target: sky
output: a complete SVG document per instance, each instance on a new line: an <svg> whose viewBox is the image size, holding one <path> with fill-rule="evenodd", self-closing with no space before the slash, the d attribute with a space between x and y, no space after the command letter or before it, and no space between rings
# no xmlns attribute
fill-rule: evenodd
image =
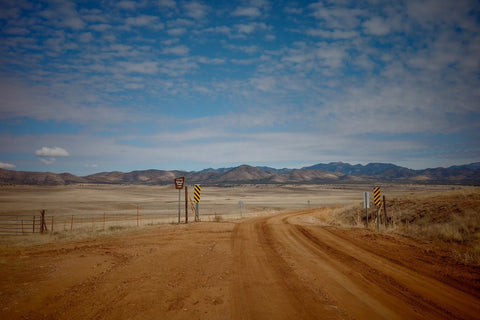
<svg viewBox="0 0 480 320"><path fill-rule="evenodd" d="M191 171L240 165L298 168L319 163L341 161L351 163L388 162L414 169L444 167L480 161L480 1L466 0L348 1L284 1L254 0L237 1L145 0L136 1L0 0L0 168L23 171L69 172L81 176L97 172L154 169Z"/></svg>

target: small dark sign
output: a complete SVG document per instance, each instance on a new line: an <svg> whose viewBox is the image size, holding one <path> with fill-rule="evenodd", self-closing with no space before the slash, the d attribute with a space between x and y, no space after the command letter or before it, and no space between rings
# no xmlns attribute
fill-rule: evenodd
<svg viewBox="0 0 480 320"><path fill-rule="evenodd" d="M183 189L184 185L185 177L178 177L180 178L175 178L175 188L181 190L179 189Z"/></svg>

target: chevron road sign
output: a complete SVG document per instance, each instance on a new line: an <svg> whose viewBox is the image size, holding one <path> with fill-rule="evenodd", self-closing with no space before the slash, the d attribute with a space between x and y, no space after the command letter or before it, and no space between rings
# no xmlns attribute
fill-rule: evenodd
<svg viewBox="0 0 480 320"><path fill-rule="evenodd" d="M374 202L375 206L380 207L382 202L381 197L381 191L380 187L375 187L373 190L374 198Z"/></svg>
<svg viewBox="0 0 480 320"><path fill-rule="evenodd" d="M201 186L199 185L195 185L194 188L194 201L195 203L199 203L200 201Z"/></svg>

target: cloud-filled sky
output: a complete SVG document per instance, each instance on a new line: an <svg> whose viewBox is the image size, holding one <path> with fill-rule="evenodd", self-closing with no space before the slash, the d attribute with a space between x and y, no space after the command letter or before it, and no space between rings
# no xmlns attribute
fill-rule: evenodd
<svg viewBox="0 0 480 320"><path fill-rule="evenodd" d="M295 168L322 162L341 161L353 163L389 162L415 169L480 162L480 1L461 0L353 1L287 1L247 0L243 1L147 0L134 1L2 0L0 4L0 167L14 170L66 172L82 175L102 171L148 169L198 170L244 164Z"/></svg>

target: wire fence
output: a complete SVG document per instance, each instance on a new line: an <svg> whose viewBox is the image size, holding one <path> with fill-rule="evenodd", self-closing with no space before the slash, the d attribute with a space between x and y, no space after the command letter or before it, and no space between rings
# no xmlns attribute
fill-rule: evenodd
<svg viewBox="0 0 480 320"><path fill-rule="evenodd" d="M137 227L158 224L178 223L178 216L173 214L141 214L137 213L130 214L126 213L120 214L111 213L74 215L62 214L49 215L44 212L36 215L16 214L0 214L0 235L25 235L39 233L61 233L81 231L89 231L93 232L111 230L127 227Z"/></svg>
<svg viewBox="0 0 480 320"><path fill-rule="evenodd" d="M40 221L40 215L4 215L3 213L0 217L0 234L3 235L28 234L31 233L41 233L39 219Z"/></svg>
<svg viewBox="0 0 480 320"><path fill-rule="evenodd" d="M0 214L0 236L39 234L47 234L91 232L113 231L125 228L150 226L164 224L175 224L188 222L183 211L179 220L178 214L168 213L160 213L146 212L141 210L137 207L136 212L124 213L102 212L104 213L80 213L72 214L50 213L45 210L41 210L36 214ZM261 210L247 210L242 206L239 211L228 207L224 214L210 213L200 214L197 221L192 205L192 211L189 212L188 219L189 223L198 221L209 222L219 222L272 214L279 211L264 208Z"/></svg>

